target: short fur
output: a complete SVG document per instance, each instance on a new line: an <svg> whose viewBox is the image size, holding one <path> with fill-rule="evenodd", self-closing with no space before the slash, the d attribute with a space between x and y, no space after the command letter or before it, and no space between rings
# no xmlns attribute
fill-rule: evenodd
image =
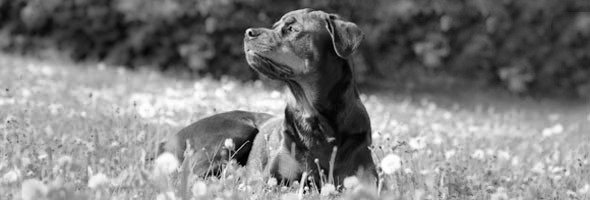
<svg viewBox="0 0 590 200"><path fill-rule="evenodd" d="M244 146L233 156L239 163L244 164L254 173L259 172L273 176L286 183L299 179L304 171L315 177L316 185L320 179L317 164L322 169L324 177L328 177L332 152L337 147L333 174L335 184L341 184L345 177L362 173L364 178L376 179L375 167L369 147L371 143L371 131L370 120L365 108L360 99L354 79L353 70L347 59L358 48L363 36L359 28L353 23L342 20L336 15L309 9L302 9L286 13L271 29L261 28L252 28L245 31L244 48L248 64L259 73L270 78L285 82L290 91L291 96L283 115L277 117L267 114L242 111L235 111L214 115L201 120L170 136L162 146L162 151L172 151L181 159L186 146L186 140L199 153L195 153L195 159L199 162L194 171L202 175L213 173L219 168L223 156L210 155L224 155L223 148L218 147L228 138L233 139L237 147Z"/></svg>

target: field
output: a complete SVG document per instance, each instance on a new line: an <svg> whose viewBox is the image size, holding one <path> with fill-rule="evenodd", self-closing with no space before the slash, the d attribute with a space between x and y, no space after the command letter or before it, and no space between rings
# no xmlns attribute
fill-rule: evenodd
<svg viewBox="0 0 590 200"><path fill-rule="evenodd" d="M130 71L120 68L94 64L78 66L63 62L0 55L0 199L178 199L185 197L196 199L299 199L299 186L281 187L270 181L253 179L230 163L222 178L205 180L190 176L187 184L179 183L179 174L174 172L168 177L157 177L153 159L157 144L163 137L204 116L223 111L241 109L279 114L283 107L283 93L264 86L261 82L241 83L226 77L219 81L208 78L193 81L172 77L149 71ZM363 93L362 98L372 119L375 161L383 167L380 199L590 199L590 105L582 102L520 98L493 91L458 87L462 89L435 90L401 89ZM326 185L320 194L312 187L303 195L303 199L374 199L373 188L361 183L357 185L352 177L339 194ZM156 168L176 171L176 161L155 158L160 162Z"/></svg>

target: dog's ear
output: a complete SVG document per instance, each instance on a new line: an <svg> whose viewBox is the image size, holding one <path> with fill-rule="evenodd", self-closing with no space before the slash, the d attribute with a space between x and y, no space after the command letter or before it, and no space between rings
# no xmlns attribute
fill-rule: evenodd
<svg viewBox="0 0 590 200"><path fill-rule="evenodd" d="M363 38L363 34L361 30L354 23L340 20L338 16L330 13L326 19L326 27L331 37L334 48L337 55L342 58L346 58L356 51L360 44Z"/></svg>

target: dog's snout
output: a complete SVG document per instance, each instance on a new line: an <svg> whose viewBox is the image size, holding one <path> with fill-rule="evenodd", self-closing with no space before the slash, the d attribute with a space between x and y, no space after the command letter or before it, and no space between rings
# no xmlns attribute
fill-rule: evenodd
<svg viewBox="0 0 590 200"><path fill-rule="evenodd" d="M245 37L250 38L254 38L260 35L260 31L256 30L257 29L248 28L245 33Z"/></svg>

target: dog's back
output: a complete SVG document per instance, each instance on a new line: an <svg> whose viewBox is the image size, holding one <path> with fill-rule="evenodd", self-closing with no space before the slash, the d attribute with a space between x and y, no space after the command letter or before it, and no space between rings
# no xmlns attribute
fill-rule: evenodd
<svg viewBox="0 0 590 200"><path fill-rule="evenodd" d="M215 172L220 164L218 162L223 160L227 161L230 156L240 164L245 165L247 161L249 153L252 148L252 144L254 139L259 132L258 127L274 116L269 114L236 110L228 112L221 113L204 118L184 128L177 133L169 135L164 142L161 143L158 150L158 154L165 152L170 152L176 155L179 160L184 160L184 154L188 142L194 151L194 158L197 163L196 171L200 171L200 173L212 173L211 171L203 169L213 169ZM228 149L223 146L226 139L231 139L235 145L235 149Z"/></svg>

